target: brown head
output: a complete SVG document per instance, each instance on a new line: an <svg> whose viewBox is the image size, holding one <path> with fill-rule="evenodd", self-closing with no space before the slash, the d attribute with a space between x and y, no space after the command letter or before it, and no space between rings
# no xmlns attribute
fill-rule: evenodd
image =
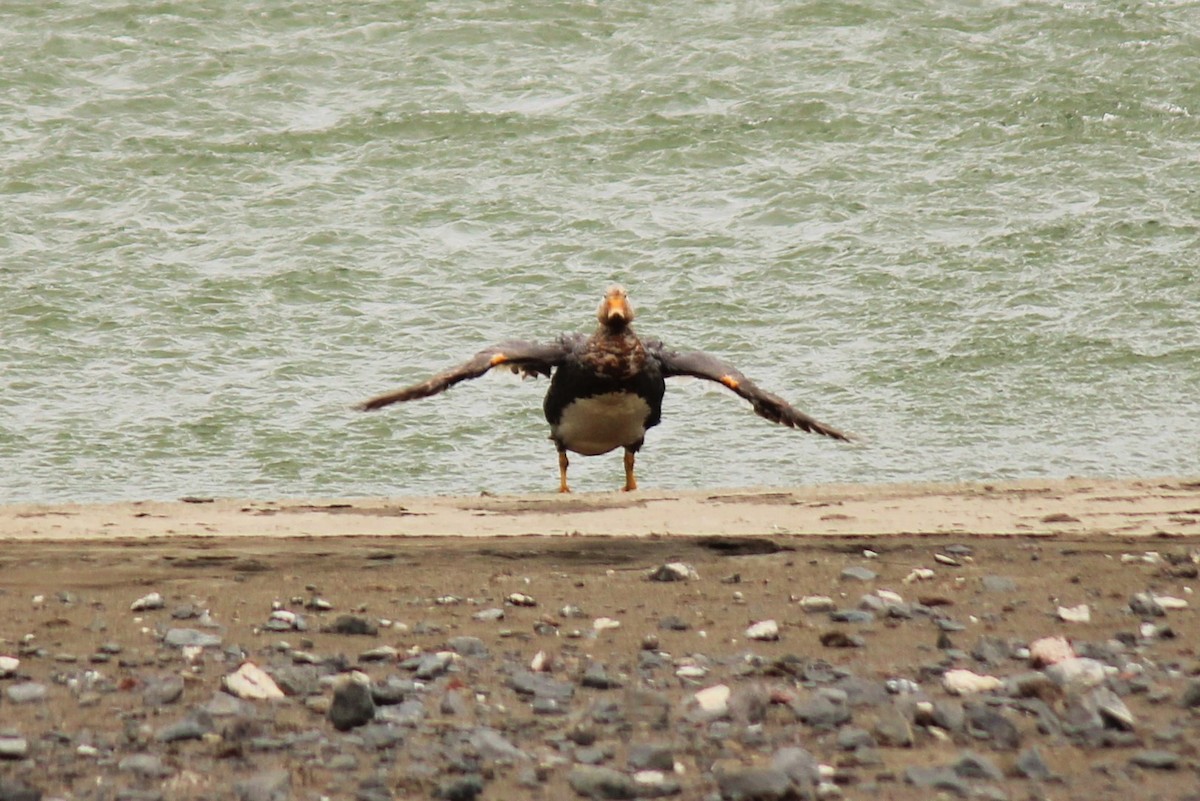
<svg viewBox="0 0 1200 801"><path fill-rule="evenodd" d="M634 312L625 289L617 284L609 287L598 309L597 316L601 325L609 329L620 330L626 327L633 321Z"/></svg>

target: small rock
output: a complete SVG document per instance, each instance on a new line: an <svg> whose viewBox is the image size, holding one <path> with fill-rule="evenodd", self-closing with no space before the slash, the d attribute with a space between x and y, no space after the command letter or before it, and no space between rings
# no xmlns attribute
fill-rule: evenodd
<svg viewBox="0 0 1200 801"><path fill-rule="evenodd" d="M746 629L745 636L750 639L762 641L777 641L779 638L779 625L773 618L755 623Z"/></svg>
<svg viewBox="0 0 1200 801"><path fill-rule="evenodd" d="M0 776L0 801L42 801L42 791L18 779L10 779L6 777Z"/></svg>
<svg viewBox="0 0 1200 801"><path fill-rule="evenodd" d="M1004 777L1003 771L989 758L971 751L964 751L951 768L958 776L970 779L983 779L991 781L1001 781Z"/></svg>
<svg viewBox="0 0 1200 801"><path fill-rule="evenodd" d="M379 627L364 618L350 615L340 615L326 631L336 634L359 636L377 636Z"/></svg>
<svg viewBox="0 0 1200 801"><path fill-rule="evenodd" d="M964 669L947 670L943 675L942 680L943 688L952 695L968 695L998 690L1003 684L1002 680L994 676L977 674L972 671Z"/></svg>
<svg viewBox="0 0 1200 801"><path fill-rule="evenodd" d="M593 629L598 632L619 628L621 624L620 621L607 617L601 617L593 620Z"/></svg>
<svg viewBox="0 0 1200 801"><path fill-rule="evenodd" d="M947 792L962 798L968 797L970 792L970 786L949 768L916 766L905 768L904 775L905 781L917 787L928 788Z"/></svg>
<svg viewBox="0 0 1200 801"><path fill-rule="evenodd" d="M135 774L150 779L161 779L171 775L171 769L164 764L161 758L155 755L142 753L130 755L121 759L118 764L118 770Z"/></svg>
<svg viewBox="0 0 1200 801"><path fill-rule="evenodd" d="M484 781L482 776L475 773L444 779L433 791L433 797L447 801L473 801L484 791Z"/></svg>
<svg viewBox="0 0 1200 801"><path fill-rule="evenodd" d="M1015 768L1018 774L1028 779L1043 781L1053 778L1053 773L1045 762L1040 751L1037 746L1033 746L1021 752L1015 763Z"/></svg>
<svg viewBox="0 0 1200 801"><path fill-rule="evenodd" d="M537 607L537 601L531 596L527 594L518 592L513 592L507 598L507 602L513 606L526 607Z"/></svg>
<svg viewBox="0 0 1200 801"><path fill-rule="evenodd" d="M1107 671L1103 663L1097 660L1085 657L1073 657L1050 665L1043 672L1057 684L1066 687L1085 688L1099 685L1105 681L1107 675Z"/></svg>
<svg viewBox="0 0 1200 801"><path fill-rule="evenodd" d="M20 661L18 658L9 656L0 656L0 678L6 678L14 674L20 665Z"/></svg>
<svg viewBox="0 0 1200 801"><path fill-rule="evenodd" d="M372 697L369 677L359 672L354 672L340 677L334 689L332 702L327 716L336 729L343 731L366 724L375 717L375 705Z"/></svg>
<svg viewBox="0 0 1200 801"><path fill-rule="evenodd" d="M841 570L840 577L843 580L853 580L867 582L874 581L877 577L877 573L865 567L859 566L851 566Z"/></svg>
<svg viewBox="0 0 1200 801"><path fill-rule="evenodd" d="M6 694L11 702L17 704L41 702L46 699L48 691L46 686L36 682L29 681L13 684L6 688Z"/></svg>
<svg viewBox="0 0 1200 801"><path fill-rule="evenodd" d="M631 769L638 770L648 770L673 771L675 766L674 747L664 744L648 743L630 744L628 755L628 764Z"/></svg>
<svg viewBox="0 0 1200 801"><path fill-rule="evenodd" d="M1163 750L1144 750L1134 753L1130 758L1130 763L1142 768L1157 770L1176 770L1180 764L1180 758L1178 754Z"/></svg>
<svg viewBox="0 0 1200 801"><path fill-rule="evenodd" d="M489 653L484 641L477 637L467 636L457 636L450 639L447 643L447 649L465 657L485 657Z"/></svg>
<svg viewBox="0 0 1200 801"><path fill-rule="evenodd" d="M497 730L486 727L479 727L469 736L468 741L483 760L490 762L502 761L507 762L527 761L531 758L523 751L514 745Z"/></svg>
<svg viewBox="0 0 1200 801"><path fill-rule="evenodd" d="M132 602L130 606L130 611L141 611L161 609L165 606L165 601L162 595L157 592L152 592Z"/></svg>
<svg viewBox="0 0 1200 801"><path fill-rule="evenodd" d="M586 765L575 765L568 775L568 783L577 795L591 799L634 799L638 797L638 786L630 776L611 768Z"/></svg>
<svg viewBox="0 0 1200 801"><path fill-rule="evenodd" d="M0 760L13 760L24 759L28 754L28 742L25 738L18 735L0 734Z"/></svg>
<svg viewBox="0 0 1200 801"><path fill-rule="evenodd" d="M673 562L662 565L649 574L648 580L662 582L674 582L700 579L698 573L691 565L681 562Z"/></svg>
<svg viewBox="0 0 1200 801"><path fill-rule="evenodd" d="M236 671L223 677L222 686L227 692L238 697L250 700L267 700L284 698L284 694L273 679L264 671L253 663L246 661Z"/></svg>
<svg viewBox="0 0 1200 801"><path fill-rule="evenodd" d="M1009 577L994 575L986 575L982 577L981 582L983 589L988 592L999 593L1008 593L1017 591L1017 584L1015 580Z"/></svg>
<svg viewBox="0 0 1200 801"><path fill-rule="evenodd" d="M928 581L933 579L936 574L932 569L926 568L914 568L902 581L903 584L910 584L922 581Z"/></svg>
<svg viewBox="0 0 1200 801"><path fill-rule="evenodd" d="M799 604L802 610L809 613L830 612L837 608L833 599L827 596L819 595L801 597Z"/></svg>
<svg viewBox="0 0 1200 801"><path fill-rule="evenodd" d="M1055 664L1076 656L1074 650L1066 638L1060 636L1040 638L1029 645L1029 659L1032 667L1043 667Z"/></svg>
<svg viewBox="0 0 1200 801"><path fill-rule="evenodd" d="M786 801L800 798L793 786L790 777L782 770L774 768L749 768L715 773L722 801Z"/></svg>
<svg viewBox="0 0 1200 801"><path fill-rule="evenodd" d="M289 771L281 769L262 772L234 784L234 793L239 801L288 801L291 797L291 775Z"/></svg>
<svg viewBox="0 0 1200 801"><path fill-rule="evenodd" d="M156 732L155 737L157 741L166 743L193 740L199 740L214 729L211 717L203 713L199 713L163 727Z"/></svg>
<svg viewBox="0 0 1200 801"><path fill-rule="evenodd" d="M474 620L482 622L495 622L504 619L505 613L503 609L499 608L489 608L476 613L472 617Z"/></svg>
<svg viewBox="0 0 1200 801"><path fill-rule="evenodd" d="M1056 611L1058 618L1065 622L1086 623L1091 621L1090 608L1086 603L1071 607L1065 607L1059 606Z"/></svg>
<svg viewBox="0 0 1200 801"><path fill-rule="evenodd" d="M421 655L416 666L414 676L421 680L431 680L446 673L457 657L456 653L449 651L440 651L433 653L428 653Z"/></svg>
<svg viewBox="0 0 1200 801"><path fill-rule="evenodd" d="M728 702L732 692L729 686L721 684L703 689L693 694L693 700L697 708L707 716L714 717L724 715L728 710Z"/></svg>
<svg viewBox="0 0 1200 801"><path fill-rule="evenodd" d="M169 628L163 638L164 644L173 647L183 648L187 647L204 648L212 648L219 647L222 643L222 638L218 635L189 628Z"/></svg>

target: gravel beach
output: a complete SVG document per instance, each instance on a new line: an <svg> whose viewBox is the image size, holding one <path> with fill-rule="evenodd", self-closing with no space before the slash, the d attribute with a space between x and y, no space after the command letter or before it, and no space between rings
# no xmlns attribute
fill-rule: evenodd
<svg viewBox="0 0 1200 801"><path fill-rule="evenodd" d="M690 799L1200 799L1200 661L1195 589L1200 558L1200 482L1174 479L1137 482L1048 482L912 490L858 488L670 496L596 496L247 504L222 501L68 507L10 506L0 513L0 799L543 799L676 797ZM921 525L884 533L861 521L908 515L917 496L930 504ZM647 531L627 522L674 503L671 530ZM427 525L440 513L448 536L384 530L380 526ZM1007 508L1007 529L970 524ZM503 519L522 536L487 536ZM196 534L197 519L218 529Z"/></svg>

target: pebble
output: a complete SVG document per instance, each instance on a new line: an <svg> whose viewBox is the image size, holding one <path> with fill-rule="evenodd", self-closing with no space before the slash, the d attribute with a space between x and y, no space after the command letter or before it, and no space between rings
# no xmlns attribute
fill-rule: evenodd
<svg viewBox="0 0 1200 801"><path fill-rule="evenodd" d="M648 577L650 581L667 582L673 582L693 580L699 580L699 575L693 566L682 562L672 562L661 565L650 573Z"/></svg>
<svg viewBox="0 0 1200 801"><path fill-rule="evenodd" d="M843 569L840 574L841 580L851 580L867 582L875 580L878 574L874 571L862 566L851 566Z"/></svg>
<svg viewBox="0 0 1200 801"><path fill-rule="evenodd" d="M9 700L15 704L35 703L44 701L47 697L48 691L46 685L36 682L29 681L16 683L7 687L5 693Z"/></svg>
<svg viewBox="0 0 1200 801"><path fill-rule="evenodd" d="M291 794L292 779L289 771L282 769L275 769L261 772L245 779L234 782L234 793L238 801L289 801Z"/></svg>
<svg viewBox="0 0 1200 801"><path fill-rule="evenodd" d="M222 686L228 692L240 698L251 700L265 700L280 699L285 697L283 692L272 678L264 671L252 662L244 662L236 671L223 677Z"/></svg>
<svg viewBox="0 0 1200 801"><path fill-rule="evenodd" d="M511 605L521 607L537 607L537 601L531 596L527 594L518 592L514 592L509 595L506 600Z"/></svg>
<svg viewBox="0 0 1200 801"><path fill-rule="evenodd" d="M165 645L181 648L187 647L206 648L213 648L221 646L222 638L218 635L190 628L170 628L164 634L163 641Z"/></svg>
<svg viewBox="0 0 1200 801"><path fill-rule="evenodd" d="M745 632L745 636L750 639L764 641L775 641L780 638L779 627L778 623L772 619L768 619L756 623L747 628Z"/></svg>
<svg viewBox="0 0 1200 801"><path fill-rule="evenodd" d="M953 669L945 672L942 677L942 685L945 690L952 695L969 695L993 691L999 689L1003 684L1002 680L994 676L978 674L966 669Z"/></svg>
<svg viewBox="0 0 1200 801"><path fill-rule="evenodd" d="M1058 618L1064 622L1083 623L1090 622L1091 618L1090 608L1086 603L1071 607L1058 606L1056 611Z"/></svg>
<svg viewBox="0 0 1200 801"><path fill-rule="evenodd" d="M1040 638L1029 645L1029 660L1033 667L1042 667L1058 663L1076 656L1074 650L1067 639L1063 637L1057 636L1053 637Z"/></svg>
<svg viewBox="0 0 1200 801"><path fill-rule="evenodd" d="M130 604L130 611L136 611L156 610L165 607L165 601L162 595L157 592L153 592L137 599Z"/></svg>
<svg viewBox="0 0 1200 801"><path fill-rule="evenodd" d="M620 621L607 617L601 617L595 619L593 622L593 629L597 632L615 629L620 627L621 625Z"/></svg>
<svg viewBox="0 0 1200 801"><path fill-rule="evenodd" d="M16 672L20 665L20 661L18 658L9 656L0 656L0 678L7 678L11 676Z"/></svg>
<svg viewBox="0 0 1200 801"><path fill-rule="evenodd" d="M829 612L836 609L836 604L833 599L828 596L818 595L800 597L799 604L802 610L809 613Z"/></svg>
<svg viewBox="0 0 1200 801"><path fill-rule="evenodd" d="M692 698L697 708L707 716L712 717L723 715L728 711L728 704L731 693L730 687L723 684L718 684L693 693Z"/></svg>
<svg viewBox="0 0 1200 801"><path fill-rule="evenodd" d="M575 765L568 775L568 783L577 795L591 799L638 799L638 786L633 778L622 772L609 767L585 765Z"/></svg>
<svg viewBox="0 0 1200 801"><path fill-rule="evenodd" d="M28 742L26 738L16 735L12 735L0 733L0 760L17 760L25 758L28 754Z"/></svg>

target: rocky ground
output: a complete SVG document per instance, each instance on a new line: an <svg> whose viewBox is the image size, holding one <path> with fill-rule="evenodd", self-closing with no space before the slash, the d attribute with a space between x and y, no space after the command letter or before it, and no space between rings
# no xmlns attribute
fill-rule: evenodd
<svg viewBox="0 0 1200 801"><path fill-rule="evenodd" d="M968 534L945 537L566 538L256 539L187 538L93 542L6 542L0 556L0 799L535 799L679 797L689 799L1200 799L1200 668L1195 588L1200 538L989 537Z"/></svg>

